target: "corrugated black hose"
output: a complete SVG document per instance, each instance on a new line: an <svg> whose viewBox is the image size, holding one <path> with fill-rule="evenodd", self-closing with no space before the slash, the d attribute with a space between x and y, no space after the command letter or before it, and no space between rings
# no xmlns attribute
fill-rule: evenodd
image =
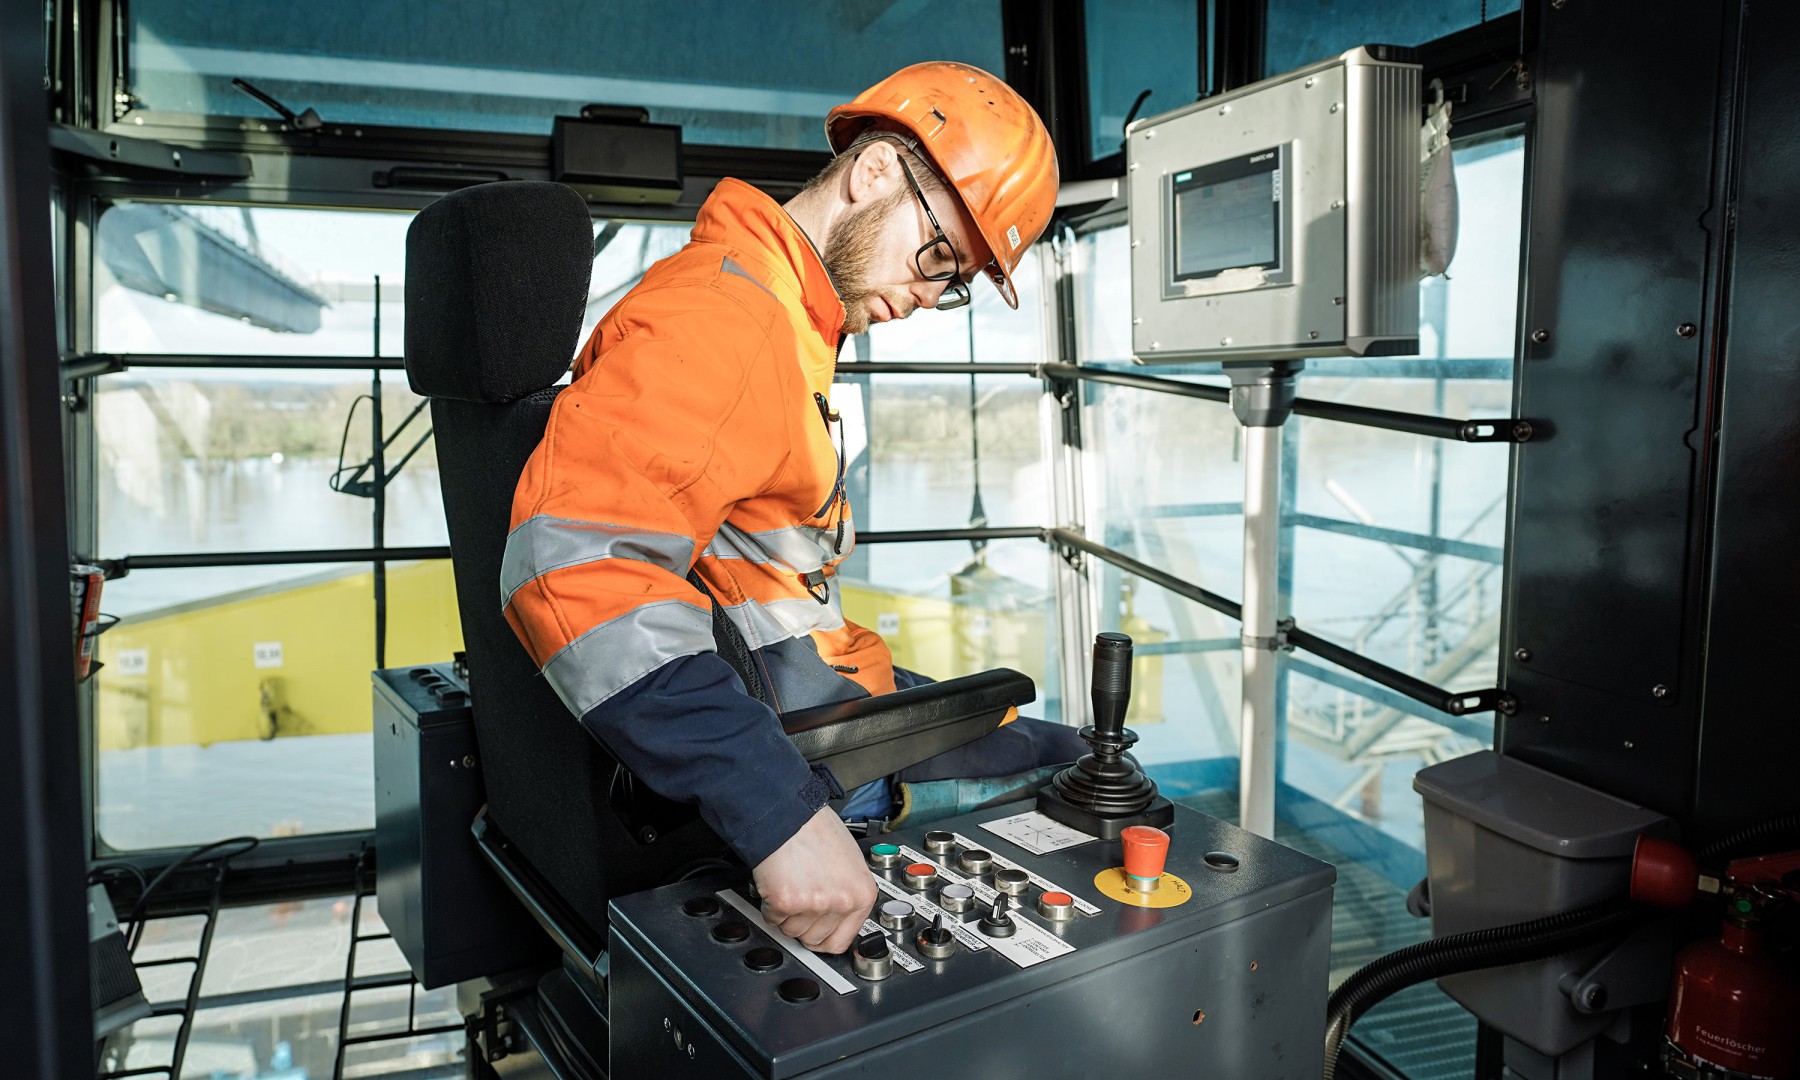
<svg viewBox="0 0 1800 1080"><path fill-rule="evenodd" d="M1373 1006L1399 990L1424 981L1463 972L1545 959L1619 935L1646 915L1623 897L1534 920L1431 939L1378 958L1348 977L1328 1001L1323 1078L1333 1080L1340 1049L1351 1026Z"/></svg>
<svg viewBox="0 0 1800 1080"><path fill-rule="evenodd" d="M1705 845L1695 853L1702 865L1712 865L1745 855L1765 853L1779 848L1800 838L1800 815L1790 815L1763 821Z"/></svg>

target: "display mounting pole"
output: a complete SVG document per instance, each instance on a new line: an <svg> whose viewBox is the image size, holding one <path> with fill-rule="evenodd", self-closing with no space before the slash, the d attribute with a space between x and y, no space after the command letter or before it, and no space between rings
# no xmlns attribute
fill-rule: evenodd
<svg viewBox="0 0 1800 1080"><path fill-rule="evenodd" d="M1282 427L1293 409L1301 360L1265 362L1227 362L1223 366L1231 381L1231 405L1244 430L1244 546L1241 620L1240 828L1273 839L1277 768L1277 700L1279 653L1287 646L1281 623L1278 575L1280 482L1282 467Z"/></svg>

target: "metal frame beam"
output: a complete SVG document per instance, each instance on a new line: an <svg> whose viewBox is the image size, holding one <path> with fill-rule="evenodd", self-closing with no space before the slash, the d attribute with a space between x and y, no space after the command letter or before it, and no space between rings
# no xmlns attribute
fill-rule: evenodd
<svg viewBox="0 0 1800 1080"><path fill-rule="evenodd" d="M73 1080L92 1073L92 1019L83 878L86 867L70 615L68 605L69 558L56 352L56 313L52 254L42 5L0 4L0 829L8 839L0 848L0 910L8 914L0 934L0 971L6 972L12 1037L7 1040L8 1071L16 1075Z"/></svg>

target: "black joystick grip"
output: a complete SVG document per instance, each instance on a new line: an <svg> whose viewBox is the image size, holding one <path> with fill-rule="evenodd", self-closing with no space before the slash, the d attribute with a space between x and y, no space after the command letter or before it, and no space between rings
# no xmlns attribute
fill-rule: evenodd
<svg viewBox="0 0 1800 1080"><path fill-rule="evenodd" d="M1173 806L1128 754L1138 736L1123 725L1130 704L1132 643L1128 635L1108 632L1097 634L1093 648L1092 702L1094 723L1080 730L1080 735L1093 751L1056 775L1038 794L1038 811L1056 821L1107 840L1117 839L1124 828L1138 824L1167 829L1173 824Z"/></svg>
<svg viewBox="0 0 1800 1080"><path fill-rule="evenodd" d="M1123 731L1131 694L1132 642L1130 637L1121 633L1105 632L1097 635L1093 647L1093 674L1091 688L1095 734L1110 741L1118 739Z"/></svg>

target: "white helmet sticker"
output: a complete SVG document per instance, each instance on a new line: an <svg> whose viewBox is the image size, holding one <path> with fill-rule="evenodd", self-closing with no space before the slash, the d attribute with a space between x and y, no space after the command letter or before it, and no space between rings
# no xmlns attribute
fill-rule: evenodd
<svg viewBox="0 0 1800 1080"><path fill-rule="evenodd" d="M1020 237L1016 225L1009 226L1006 234L1012 249L1015 250L1020 246Z"/></svg>

